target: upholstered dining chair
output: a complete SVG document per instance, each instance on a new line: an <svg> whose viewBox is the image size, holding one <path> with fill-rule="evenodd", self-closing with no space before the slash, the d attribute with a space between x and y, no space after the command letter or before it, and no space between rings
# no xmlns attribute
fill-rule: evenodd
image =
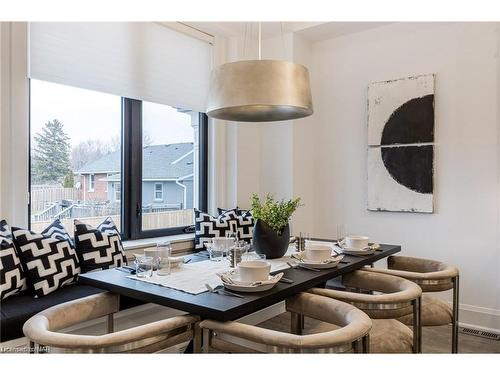
<svg viewBox="0 0 500 375"><path fill-rule="evenodd" d="M113 314L119 310L119 295L106 292L67 302L47 309L30 318L23 326L24 333L30 342L31 351L41 347L49 347L51 352L92 353L143 353L156 352L181 343L194 339L194 330L199 318L191 315L182 315L127 329L121 331L113 332ZM100 336L69 334L56 332L72 325L104 316L108 316L108 333Z"/></svg>
<svg viewBox="0 0 500 375"><path fill-rule="evenodd" d="M458 316L459 294L459 270L455 267L438 261L420 258L401 256L390 256L387 260L388 269L371 268L366 270L369 271L398 276L412 281L419 285L424 293L422 297L422 306L421 304L422 315L421 322L422 326L438 326L452 324L452 344L451 349L452 353L458 353ZM447 291L453 289L453 303L451 307L445 302L438 298L430 296L429 293ZM408 325L412 325L412 315L407 315L397 319Z"/></svg>
<svg viewBox="0 0 500 375"><path fill-rule="evenodd" d="M291 333L278 331L236 322L222 322L210 320L205 320L200 323L200 327L204 329L203 338L203 349L205 353L214 352L237 353L307 353L316 352L323 353L356 352L368 352L367 336L371 328L371 320L365 313L351 305L338 301L307 293L300 293L286 301L286 310L291 313ZM307 316L333 325L334 329L324 332L302 335L299 316Z"/></svg>
<svg viewBox="0 0 500 375"><path fill-rule="evenodd" d="M373 325L369 337L370 353L421 353L420 303L422 291L418 285L404 278L359 270L342 276L342 283L346 290L337 290L318 288L313 288L307 292L350 303L363 311L372 319ZM414 318L413 331L405 325L396 319L407 315L411 313Z"/></svg>

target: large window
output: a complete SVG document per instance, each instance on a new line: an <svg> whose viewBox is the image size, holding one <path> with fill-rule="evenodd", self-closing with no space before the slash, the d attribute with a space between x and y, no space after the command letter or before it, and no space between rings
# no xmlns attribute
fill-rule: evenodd
<svg viewBox="0 0 500 375"><path fill-rule="evenodd" d="M119 228L121 227L121 205L115 202L107 187L108 175L120 173L121 167L122 122L121 117L121 97L37 80L31 80L30 88L31 170L30 203L31 229L40 232L54 219L60 219L71 234L73 230L73 222L75 218L81 219L90 224L96 226L107 216L111 216Z"/></svg>
<svg viewBox="0 0 500 375"><path fill-rule="evenodd" d="M73 231L73 220L77 218L92 225L97 225L110 215L119 227L124 238L137 238L191 232L193 223L193 208L206 209L207 143L207 117L203 114L159 104L124 98L92 91L35 80L31 80L31 152L30 217L32 230L41 230L58 217L69 231Z"/></svg>

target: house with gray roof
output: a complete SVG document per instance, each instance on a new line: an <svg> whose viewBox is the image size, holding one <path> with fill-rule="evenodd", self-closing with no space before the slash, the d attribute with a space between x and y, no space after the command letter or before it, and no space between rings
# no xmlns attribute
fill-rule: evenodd
<svg viewBox="0 0 500 375"><path fill-rule="evenodd" d="M170 144L147 146L143 148L143 162L142 197L143 211L159 209L186 209L193 208L193 178L194 174L193 143L177 143ZM107 201L111 203L119 203L121 198L121 155L118 151L106 155L85 165L75 173L80 177L80 184L84 201Z"/></svg>

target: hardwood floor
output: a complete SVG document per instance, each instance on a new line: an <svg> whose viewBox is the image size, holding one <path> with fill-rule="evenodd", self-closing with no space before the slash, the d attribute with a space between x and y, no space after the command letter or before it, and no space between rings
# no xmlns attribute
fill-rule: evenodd
<svg viewBox="0 0 500 375"><path fill-rule="evenodd" d="M422 345L424 353L451 353L451 327L441 326L439 327L423 327L422 331ZM459 334L459 353L500 353L500 341L463 334ZM285 313L270 319L258 325L261 327L285 332L289 332L290 326L290 314ZM305 318L306 329L314 329L315 320Z"/></svg>

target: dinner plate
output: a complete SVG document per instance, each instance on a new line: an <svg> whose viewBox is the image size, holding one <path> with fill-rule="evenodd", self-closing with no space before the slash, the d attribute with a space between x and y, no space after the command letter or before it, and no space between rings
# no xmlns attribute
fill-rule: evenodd
<svg viewBox="0 0 500 375"><path fill-rule="evenodd" d="M342 247L340 248L344 254L351 255L371 255L381 246L378 244L373 244L363 249L352 248Z"/></svg>
<svg viewBox="0 0 500 375"><path fill-rule="evenodd" d="M234 271L230 271L219 275L225 288L232 291L241 292L245 292L252 293L266 291L272 289L279 281L283 275L283 272L276 275L270 275L267 282L263 284L259 284L251 285L240 280L239 275ZM225 282L223 276L230 278L234 282L232 283Z"/></svg>
<svg viewBox="0 0 500 375"><path fill-rule="evenodd" d="M304 257L305 252L300 252L292 255L292 257L298 260L299 260L300 264L318 269L328 269L336 267L343 258L343 255L339 255L333 256L326 261L319 261L309 260Z"/></svg>

